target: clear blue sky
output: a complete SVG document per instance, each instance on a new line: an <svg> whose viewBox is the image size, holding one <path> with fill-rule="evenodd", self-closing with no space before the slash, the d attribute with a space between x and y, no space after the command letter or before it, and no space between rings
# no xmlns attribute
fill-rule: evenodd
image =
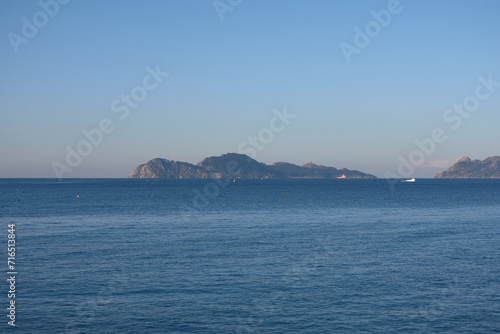
<svg viewBox="0 0 500 334"><path fill-rule="evenodd" d="M397 172L400 156L407 158L417 147L414 140L428 138L434 128L443 128L449 140L438 145L422 166L444 166L465 155L480 159L500 153L500 86L493 92L455 129L442 119L446 110L474 94L481 76L500 82L500 1L402 1L386 26L372 33L371 41L347 62L340 46L343 42L354 46L355 26L363 30L374 19L370 12L386 9L391 1L351 1L243 0L220 18L211 0L197 1L73 1L60 5L56 14L52 4L53 17L46 15L38 2L6 0L1 3L0 20L1 37L0 44L0 177L55 177L52 164L55 160L66 165L67 146L74 148L85 138L81 130L97 128L102 119L109 118L115 128L70 172L64 173L64 177L125 177L139 164L157 157L196 163L205 157L236 151L240 143L269 125L274 109L285 109L296 116L255 158L266 163L286 161L302 165L308 162L360 170L382 177L386 171ZM148 67L154 68L170 73L124 120L112 110L111 103L143 82ZM415 176L432 176L437 169L416 168ZM40 26L35 34L23 25L37 21ZM26 39L12 43L13 34Z"/></svg>

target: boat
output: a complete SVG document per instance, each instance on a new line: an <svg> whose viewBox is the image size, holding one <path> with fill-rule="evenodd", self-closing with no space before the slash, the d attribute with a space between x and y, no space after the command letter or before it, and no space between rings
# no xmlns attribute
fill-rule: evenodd
<svg viewBox="0 0 500 334"><path fill-rule="evenodd" d="M415 182L415 178L409 178L404 181L405 182Z"/></svg>
<svg viewBox="0 0 500 334"><path fill-rule="evenodd" d="M347 178L345 174L344 173L343 175L336 178L340 179L346 179Z"/></svg>

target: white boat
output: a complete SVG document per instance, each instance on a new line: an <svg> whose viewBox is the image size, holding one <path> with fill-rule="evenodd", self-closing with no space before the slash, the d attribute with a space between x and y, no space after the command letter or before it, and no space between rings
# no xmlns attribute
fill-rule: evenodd
<svg viewBox="0 0 500 334"><path fill-rule="evenodd" d="M405 182L415 182L415 178L409 178L404 181Z"/></svg>

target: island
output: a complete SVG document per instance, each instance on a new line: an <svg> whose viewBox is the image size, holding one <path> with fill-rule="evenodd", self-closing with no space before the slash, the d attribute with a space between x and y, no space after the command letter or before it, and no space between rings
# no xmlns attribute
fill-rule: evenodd
<svg viewBox="0 0 500 334"><path fill-rule="evenodd" d="M257 161L244 154L228 153L223 155L206 158L196 165L185 162L175 161L160 158L156 158L138 166L134 170L129 176L129 178L146 178L150 179L163 178L187 179L202 178L220 178L229 177L233 178L256 179L297 178L320 178L324 179L345 178L349 179L354 178L368 178L372 179L377 178L373 175L354 170L350 170L345 168L340 169L309 163L302 166L284 162L279 162L269 165Z"/></svg>
<svg viewBox="0 0 500 334"><path fill-rule="evenodd" d="M495 156L489 157L484 160L473 160L466 156L465 156L450 167L446 170L442 172L435 175L435 178L500 178L500 156Z"/></svg>

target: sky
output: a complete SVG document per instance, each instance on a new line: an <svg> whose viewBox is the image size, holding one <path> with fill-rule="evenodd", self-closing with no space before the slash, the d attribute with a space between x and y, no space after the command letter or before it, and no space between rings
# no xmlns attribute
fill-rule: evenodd
<svg viewBox="0 0 500 334"><path fill-rule="evenodd" d="M104 1L52 0L30 1L2 0L0 17L0 177L76 178L81 177L126 177L138 165L157 157L193 163L229 152L252 153L256 160L266 163L285 161L301 165L310 162L340 168L355 169L381 177L431 177L463 156L479 159L500 154L500 38L500 1L431 0L371 1L294 0Z"/></svg>

